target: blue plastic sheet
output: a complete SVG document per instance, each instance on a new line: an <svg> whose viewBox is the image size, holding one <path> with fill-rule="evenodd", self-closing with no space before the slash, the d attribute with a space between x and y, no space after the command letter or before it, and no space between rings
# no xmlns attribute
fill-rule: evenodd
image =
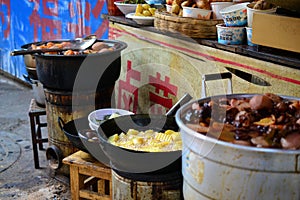
<svg viewBox="0 0 300 200"><path fill-rule="evenodd" d="M90 34L96 34L100 39L108 39L108 21L101 18L101 13L107 13L107 8L105 0L0 0L0 69L13 75L23 80L23 74L27 74L26 67L22 56L10 56L10 52L15 49L20 49L22 45L33 42L60 39L73 39L79 37L83 37Z"/></svg>

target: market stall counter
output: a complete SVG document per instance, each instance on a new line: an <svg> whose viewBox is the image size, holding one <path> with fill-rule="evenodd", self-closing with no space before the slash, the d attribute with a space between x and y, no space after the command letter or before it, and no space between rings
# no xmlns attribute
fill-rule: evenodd
<svg viewBox="0 0 300 200"><path fill-rule="evenodd" d="M260 93L271 92L284 95L293 96L299 96L300 92L299 87L300 73L299 69L300 59L299 53L261 46L235 45L227 45L221 44L215 39L196 39L184 36L183 34L159 30L152 26L143 26L123 16L115 16L103 15L104 18L109 20L109 38L124 41L128 44L128 48L122 52L122 67L120 77L116 84L115 90L117 106L137 113L146 113L150 110L155 113L162 113L167 110L186 92L195 98L201 97L201 90L202 86L201 82L203 75L227 72L232 73L233 93ZM212 81L206 85L208 96L227 93L227 84L223 81Z"/></svg>

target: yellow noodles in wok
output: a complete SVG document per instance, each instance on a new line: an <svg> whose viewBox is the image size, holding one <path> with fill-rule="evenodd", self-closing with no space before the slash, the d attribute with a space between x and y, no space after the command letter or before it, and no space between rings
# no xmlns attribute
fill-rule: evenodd
<svg viewBox="0 0 300 200"><path fill-rule="evenodd" d="M166 152L173 151L182 150L182 141L180 132L177 132L172 130L168 130L164 132L157 132L153 130L139 131L132 129L128 129L127 133L115 134L108 138L108 142L116 146L138 151L153 152Z"/></svg>

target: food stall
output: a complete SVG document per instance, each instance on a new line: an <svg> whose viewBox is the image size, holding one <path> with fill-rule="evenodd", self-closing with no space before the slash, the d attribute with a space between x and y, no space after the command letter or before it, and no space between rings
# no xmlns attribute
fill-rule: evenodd
<svg viewBox="0 0 300 200"><path fill-rule="evenodd" d="M299 198L299 129L300 65L299 48L290 50L261 45L254 29L258 24L253 19L253 40L248 44L244 38L241 44L230 43L231 35L227 33L221 37L217 29L219 23L223 23L223 19L212 19L212 12L200 19L188 18L182 20L181 16L168 14L161 5L153 15L149 3L147 7L150 17L137 18L135 14L127 15L104 14L102 18L109 21L109 40L98 41L107 44L114 43L112 51L100 52L101 48L94 52L97 42L92 45L91 55L72 53L36 55L37 63L37 74L44 87L50 146L46 153L52 168L70 176L72 198L102 199L138 199L143 197L147 199L251 199L255 197L264 198ZM104 111L106 107L122 109L125 115L104 120L104 114L99 114L97 127L93 128L90 118L95 110ZM129 140L122 143L143 145L151 130L155 136L153 141L149 142L151 151L125 147L115 142L128 136ZM172 141L177 145L183 145L181 149L157 151L158 140L165 146ZM162 24L166 21L173 25L180 22L182 26L189 27L181 31ZM222 137L208 137L210 124ZM199 29L195 34L187 24L195 22ZM188 95L193 98L193 102L183 104L182 97ZM250 138L240 139L248 128L252 128ZM213 105L218 107L217 117L206 113L213 110ZM174 117L166 114L175 107L179 110ZM290 135L295 139L295 143L284 137ZM285 186L281 187L277 180L284 180ZM66 63L70 64L68 72L61 70L67 68ZM108 66L107 70L101 70L102 65ZM280 136L273 138L276 132ZM78 120L84 115L84 120ZM220 28L230 26L226 24ZM224 114L224 107L228 108ZM300 23L296 18L295 23Z"/></svg>
<svg viewBox="0 0 300 200"><path fill-rule="evenodd" d="M271 43L262 45L256 31L253 30L253 43L231 44L219 42L217 32L214 38L194 38L187 35L188 30L180 31L160 26L162 13L154 15L153 24L140 22L130 15L118 16L104 15L103 17L109 20L109 38L127 42L128 46L122 53L122 68L119 80L116 85L116 98L117 106L138 113L149 113L164 114L183 95L187 92L196 99L218 95L234 93L233 98L243 98L243 96L234 94L260 94L271 93L298 98L300 94L299 85L300 76L299 65L299 40L295 40L279 47ZM244 198L248 199L257 198L285 198L287 194L293 199L300 195L295 192L299 187L297 162L299 162L298 151L286 153L282 151L269 151L241 148L218 146L218 142L198 136L199 128L194 129L190 127L186 128L186 122L182 123L193 104L189 103L176 114L176 121L179 125L183 136L182 170L184 178L183 195L185 199L231 199ZM206 76L219 74L219 79L223 79L221 75L229 72L232 76L232 91L226 80L205 81ZM276 183L279 179L293 179L287 183L295 186L279 189ZM283 37L294 38L296 28L290 27ZM286 159L293 163L286 164L292 169L282 168L278 165ZM299 25L299 17L290 20ZM253 20L253 28L258 26L257 22ZM274 37L278 39L277 32L273 31ZM118 176L113 173L113 178L118 180ZM292 43L296 48L288 49ZM124 185L123 191L131 187ZM166 15L167 20L175 17ZM261 161L267 166L260 166ZM267 168L274 163L274 168ZM267 180L270 175L274 178ZM259 15L254 14L254 19ZM188 133L192 129L193 134ZM180 18L174 21L179 22ZM289 178L287 174L292 174Z"/></svg>
<svg viewBox="0 0 300 200"><path fill-rule="evenodd" d="M293 96L299 96L300 92L299 87L300 82L299 61L299 53L270 48L263 46L258 46L254 47L246 45L226 45L218 43L216 40L202 39L195 39L187 37L179 33L172 33L158 30L154 27L150 26L141 26L132 21L121 16L105 16L110 20L109 33L110 38L122 41L126 41L128 48L122 53L122 71L117 85L116 96L118 102L117 106L136 112L143 108L147 109L151 107L151 103L157 105L151 109L157 110L165 108L169 109L174 103L180 97L186 92L190 93L193 97L197 98L201 97L202 80L202 76L206 74L229 72L233 73L232 81L234 93L259 93L272 92L278 94ZM227 83L214 81L213 83L207 83L208 96L227 93ZM161 88L159 84L151 84L152 80L166 86ZM149 82L148 92L145 85ZM173 102L167 102L171 98ZM147 102L142 107L143 102Z"/></svg>

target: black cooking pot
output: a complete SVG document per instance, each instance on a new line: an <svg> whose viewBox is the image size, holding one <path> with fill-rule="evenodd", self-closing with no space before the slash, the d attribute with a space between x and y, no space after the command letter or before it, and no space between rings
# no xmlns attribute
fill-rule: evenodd
<svg viewBox="0 0 300 200"><path fill-rule="evenodd" d="M88 151L86 147L84 145L79 137L78 133L79 129L77 129L77 127L80 127L80 129L88 129L89 127L89 123L87 117L80 118L73 120L70 121L66 123L65 123L59 116L58 121L59 126L64 133L72 144L73 144L73 146L79 149L88 153Z"/></svg>
<svg viewBox="0 0 300 200"><path fill-rule="evenodd" d="M34 54L36 62L36 69L38 78L45 88L60 90L72 91L75 84L76 89L80 91L89 90L100 88L105 88L115 84L115 81L119 78L121 67L121 51L127 47L126 43L120 41L106 40L97 40L97 42L102 42L116 49L113 51L99 53L76 55L70 55L38 54Z"/></svg>
<svg viewBox="0 0 300 200"><path fill-rule="evenodd" d="M89 126L89 122L87 117L84 117L69 121L70 122L64 123L63 121L59 116L58 118L58 123L61 129L73 145L74 147L78 148L78 149L90 154L95 158L100 161L104 164L108 166L109 164L109 160L103 152L100 145L99 141L90 140L85 133L89 132L93 132L93 130L91 130Z"/></svg>
<svg viewBox="0 0 300 200"><path fill-rule="evenodd" d="M140 114L123 116L112 119L107 120L100 125L98 129L98 134L102 148L105 153L110 160L112 168L117 171L132 174L132 173L153 174L160 174L169 173L173 171L181 171L181 155L182 151L160 152L147 152L131 150L120 147L113 145L107 141L107 138L117 133L119 134L123 132L126 133L130 129L135 129L141 131L145 131L151 129L155 131L164 131L169 129L171 130L178 131L178 127L173 116Z"/></svg>

